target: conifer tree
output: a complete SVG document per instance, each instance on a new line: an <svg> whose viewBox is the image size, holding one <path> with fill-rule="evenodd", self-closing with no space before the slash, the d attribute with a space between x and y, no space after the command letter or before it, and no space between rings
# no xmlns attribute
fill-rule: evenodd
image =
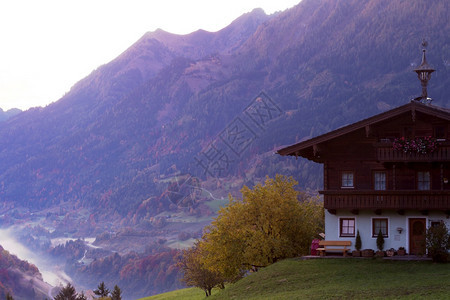
<svg viewBox="0 0 450 300"><path fill-rule="evenodd" d="M355 243L355 249L359 251L361 250L362 246L361 236L360 235L359 231L358 229Z"/></svg>
<svg viewBox="0 0 450 300"><path fill-rule="evenodd" d="M78 300L75 288L69 283L64 287L60 290L60 291L54 298L54 300Z"/></svg>
<svg viewBox="0 0 450 300"><path fill-rule="evenodd" d="M111 300L122 300L121 291L121 289L117 286L119 285L115 285L114 288L114 289L111 294Z"/></svg>
<svg viewBox="0 0 450 300"><path fill-rule="evenodd" d="M95 295L99 296L99 298L108 297L108 296L110 292L107 288L104 282L103 281L98 285L97 289L93 291Z"/></svg>
<svg viewBox="0 0 450 300"><path fill-rule="evenodd" d="M378 250L381 251L383 250L384 246L384 237L381 231L380 229L378 234L376 242Z"/></svg>
<svg viewBox="0 0 450 300"><path fill-rule="evenodd" d="M77 300L87 300L87 298L83 291L82 291L80 295L79 293L76 299Z"/></svg>

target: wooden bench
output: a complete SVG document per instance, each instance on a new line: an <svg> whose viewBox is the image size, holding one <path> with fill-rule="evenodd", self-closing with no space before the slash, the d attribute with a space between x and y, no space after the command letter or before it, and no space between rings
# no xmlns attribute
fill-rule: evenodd
<svg viewBox="0 0 450 300"><path fill-rule="evenodd" d="M332 252L342 252L344 257L345 255L346 257L347 251L351 250L346 246L351 246L352 242L350 241L335 241L323 240L319 242L319 248L317 248L317 252L318 250L320 256L325 256L327 251ZM335 248L335 247L339 247L340 248Z"/></svg>

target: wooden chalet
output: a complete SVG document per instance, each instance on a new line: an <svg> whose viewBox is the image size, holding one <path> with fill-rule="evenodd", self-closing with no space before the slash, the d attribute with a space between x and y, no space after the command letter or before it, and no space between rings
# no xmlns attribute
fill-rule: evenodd
<svg viewBox="0 0 450 300"><path fill-rule="evenodd" d="M322 194L324 199L326 240L352 240L353 246L358 229L362 240L362 248L376 249L376 236L381 231L385 238L385 249L405 247L408 252L414 254L425 254L425 235L427 227L443 221L450 229L450 109L433 106L428 98L425 85L421 97L407 104L305 141L283 148L277 152L281 155L300 156L324 165L324 178ZM424 49L421 67L416 69L423 86L423 78L428 81L432 71L426 62ZM427 79L421 73L424 69L428 74Z"/></svg>

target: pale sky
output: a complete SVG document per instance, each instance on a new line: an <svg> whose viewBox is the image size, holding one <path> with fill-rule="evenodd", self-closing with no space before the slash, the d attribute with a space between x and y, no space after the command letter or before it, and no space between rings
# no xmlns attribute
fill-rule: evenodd
<svg viewBox="0 0 450 300"><path fill-rule="evenodd" d="M149 0L0 0L0 108L6 110L15 107L22 109L38 106L44 106L61 98L75 83L89 74L99 66L107 63L119 55L146 33L160 28L173 33L186 34L201 28L210 31L220 30L241 15L258 7L263 8L267 15L293 7L301 0L161 0L157 1Z"/></svg>

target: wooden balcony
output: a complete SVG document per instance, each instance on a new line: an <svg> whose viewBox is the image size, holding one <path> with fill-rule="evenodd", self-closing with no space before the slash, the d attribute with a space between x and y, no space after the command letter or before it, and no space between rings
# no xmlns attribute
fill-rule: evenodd
<svg viewBox="0 0 450 300"><path fill-rule="evenodd" d="M450 211L450 191L420 191L416 190L412 191L380 191L335 190L331 191L320 191L324 196L324 208L330 210L344 209L353 210L365 209L376 210L384 209L403 210L415 210L426 211L431 210Z"/></svg>
<svg viewBox="0 0 450 300"><path fill-rule="evenodd" d="M381 162L429 162L450 161L450 146L439 146L434 152L427 154L409 153L405 153L401 151L394 150L391 143L389 144L385 143L377 147L377 160Z"/></svg>

